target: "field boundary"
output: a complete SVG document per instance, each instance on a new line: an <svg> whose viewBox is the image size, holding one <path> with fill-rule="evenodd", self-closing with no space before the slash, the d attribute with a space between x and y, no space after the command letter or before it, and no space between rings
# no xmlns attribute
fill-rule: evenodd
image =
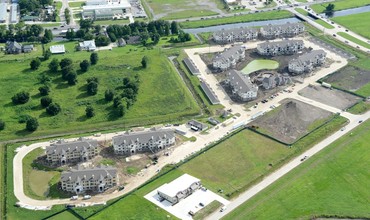
<svg viewBox="0 0 370 220"><path fill-rule="evenodd" d="M7 182L7 168L6 164L7 152L6 145L2 146L0 144L0 157L1 155L0 161L1 165L0 166L0 185L1 183L0 190L0 194L2 195L0 201L0 219L6 219L7 207L6 209L7 199L7 188L6 190Z"/></svg>
<svg viewBox="0 0 370 220"><path fill-rule="evenodd" d="M356 93L342 88L334 85L330 84L332 88L336 89L349 94L359 97L363 99L366 99L367 97L361 95ZM338 72L333 72L335 73L332 73L316 81L321 84L324 82L325 78L326 79L332 75L337 73Z"/></svg>

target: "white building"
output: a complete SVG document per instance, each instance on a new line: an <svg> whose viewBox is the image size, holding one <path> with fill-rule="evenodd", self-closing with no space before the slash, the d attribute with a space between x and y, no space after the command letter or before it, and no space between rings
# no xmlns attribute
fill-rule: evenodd
<svg viewBox="0 0 370 220"><path fill-rule="evenodd" d="M154 153L164 149L174 144L175 144L175 135L173 130L155 130L153 131L138 132L132 133L128 133L121 135L113 137L113 141L112 141L115 154L122 155L128 155L137 153L150 152Z"/></svg>
<svg viewBox="0 0 370 220"><path fill-rule="evenodd" d="M235 45L227 49L226 49L221 53L215 56L212 62L213 67L214 69L224 71L231 68L236 67L237 63L245 59L245 47L241 45Z"/></svg>
<svg viewBox="0 0 370 220"><path fill-rule="evenodd" d="M300 51L304 48L304 44L302 40L281 40L283 41L270 42L268 41L257 45L257 50L258 54L266 56L272 56L285 55L294 54Z"/></svg>
<svg viewBox="0 0 370 220"><path fill-rule="evenodd" d="M83 6L83 11L82 13L83 19L87 19L87 18L95 20L110 19L122 19L128 16L126 15L130 13L131 13L131 5L128 0L88 0L85 6Z"/></svg>
<svg viewBox="0 0 370 220"><path fill-rule="evenodd" d="M50 46L50 49L49 47L51 53L54 54L64 54L65 52L65 46L63 45L52 45L54 46Z"/></svg>
<svg viewBox="0 0 370 220"><path fill-rule="evenodd" d="M90 40L88 41L84 41L79 43L79 50L94 51L96 50L95 40Z"/></svg>
<svg viewBox="0 0 370 220"><path fill-rule="evenodd" d="M249 77L240 72L236 70L230 70L228 74L228 79L227 77L226 83L231 87L233 95L236 95L239 100L242 101L249 101L254 99L257 98L258 88L259 87L255 85L251 82Z"/></svg>
<svg viewBox="0 0 370 220"><path fill-rule="evenodd" d="M264 26L260 28L260 33L263 38L267 39L271 39L285 37L292 37L304 32L305 30L305 26L301 23L289 23L288 21L288 23L280 25L271 25Z"/></svg>
<svg viewBox="0 0 370 220"><path fill-rule="evenodd" d="M224 29L213 33L213 40L217 43L226 43L241 42L245 42L250 40L257 39L258 35L258 30L253 28L247 28L239 27L241 28L230 29L224 30Z"/></svg>
<svg viewBox="0 0 370 220"><path fill-rule="evenodd" d="M288 67L290 72L294 73L295 74L301 74L305 72L311 72L314 68L314 67L322 65L325 61L326 57L326 52L320 49L321 50L314 50L308 53L304 54L300 56L296 59L291 60Z"/></svg>
<svg viewBox="0 0 370 220"><path fill-rule="evenodd" d="M173 205L179 202L190 195L195 191L201 187L201 183L200 180L194 177L187 174L183 174L183 175L169 183L167 183L163 185L157 189L158 195L169 202Z"/></svg>

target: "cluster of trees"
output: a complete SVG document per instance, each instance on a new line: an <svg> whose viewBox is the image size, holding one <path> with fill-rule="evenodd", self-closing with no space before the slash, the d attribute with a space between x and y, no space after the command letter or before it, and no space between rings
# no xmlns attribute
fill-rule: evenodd
<svg viewBox="0 0 370 220"><path fill-rule="evenodd" d="M89 19L86 19L82 20L81 18L80 23L80 28L76 33L73 29L69 29L66 34L66 38L69 40L73 40L76 38L87 40L90 40L95 39L95 44L98 46L106 46L111 42L109 38L103 34L101 33L102 27L99 25L93 25L93 21Z"/></svg>
<svg viewBox="0 0 370 220"><path fill-rule="evenodd" d="M53 4L53 0L20 0L18 1L19 5L21 14L29 14L38 15L43 7L47 5L51 5Z"/></svg>
<svg viewBox="0 0 370 220"><path fill-rule="evenodd" d="M48 43L52 41L53 39L53 35L51 30L43 29L43 27L35 24L31 25L23 24L25 23L21 22L15 25L11 24L10 23L7 30L6 25L0 25L0 42L5 42L9 40L14 40L20 42L37 42Z"/></svg>
<svg viewBox="0 0 370 220"><path fill-rule="evenodd" d="M179 34L177 38L171 37L170 42L175 43L190 41L191 41L191 35L188 33L186 33L181 30L180 29Z"/></svg>
<svg viewBox="0 0 370 220"><path fill-rule="evenodd" d="M325 11L326 16L331 17L334 15L334 11L335 5L331 3L329 3L326 7L324 13Z"/></svg>
<svg viewBox="0 0 370 220"><path fill-rule="evenodd" d="M66 23L69 24L70 24L71 18L71 16L69 8L66 8L64 12L65 16Z"/></svg>

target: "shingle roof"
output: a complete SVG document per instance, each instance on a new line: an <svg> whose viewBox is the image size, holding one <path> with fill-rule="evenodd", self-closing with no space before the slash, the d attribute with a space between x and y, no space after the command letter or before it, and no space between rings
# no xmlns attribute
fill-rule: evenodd
<svg viewBox="0 0 370 220"><path fill-rule="evenodd" d="M162 193L171 197L175 197L179 192L183 191L188 188L194 183L199 182L200 180L194 177L187 174L184 174L181 176L169 183L166 183L158 188L157 191Z"/></svg>
<svg viewBox="0 0 370 220"><path fill-rule="evenodd" d="M201 83L201 87L205 93L212 104L219 104L220 102L216 95L214 93L209 87L206 82L202 81Z"/></svg>
<svg viewBox="0 0 370 220"><path fill-rule="evenodd" d="M235 45L227 49L221 53L217 55L213 59L214 62L226 62L231 58L238 54L239 52L239 51L243 50L243 49L242 45Z"/></svg>
<svg viewBox="0 0 370 220"><path fill-rule="evenodd" d="M61 177L61 181L64 182L75 182L78 180L82 180L97 181L107 179L105 178L109 179L113 177L116 177L117 173L117 169L116 168L102 165L99 166L94 168L90 168L84 169L80 167L77 167L77 169L71 169L70 171L66 171L62 172Z"/></svg>
<svg viewBox="0 0 370 220"><path fill-rule="evenodd" d="M303 46L303 41L301 40L284 40L280 41L270 42L269 41L258 44L258 47L263 48L269 48L280 47L286 47L297 44L302 44Z"/></svg>
<svg viewBox="0 0 370 220"><path fill-rule="evenodd" d="M193 63L189 58L184 58L183 61L186 65L193 75L199 74L200 72L199 70Z"/></svg>
<svg viewBox="0 0 370 220"><path fill-rule="evenodd" d="M152 140L156 141L161 139L166 138L166 139L175 137L174 131L172 130L167 129L165 130L161 130L149 131L141 132L129 133L113 137L112 139L113 143L113 145L119 145L133 143L139 142L140 143L147 143Z"/></svg>
<svg viewBox="0 0 370 220"><path fill-rule="evenodd" d="M313 50L300 56L297 58L290 61L290 63L292 63L296 65L303 65L304 63L309 62L313 59L314 59L318 56L326 56L326 52L324 50L320 49L318 50Z"/></svg>
<svg viewBox="0 0 370 220"><path fill-rule="evenodd" d="M89 148L95 148L98 146L98 142L97 140L81 138L79 140L71 142L66 142L63 140L61 140L56 143L51 144L50 146L46 147L46 154L60 154L63 152L72 151L76 151L81 152Z"/></svg>
<svg viewBox="0 0 370 220"><path fill-rule="evenodd" d="M298 28L304 28L304 25L300 23L291 23L287 22L289 23L278 25L271 25L271 24L264 26L261 27L261 30L268 31L284 31L293 29Z"/></svg>
<svg viewBox="0 0 370 220"><path fill-rule="evenodd" d="M230 70L229 73L228 78L230 82L236 89L237 86L237 90L242 93L246 93L250 91L252 91L257 92L258 88L252 84L249 78L238 71L234 70Z"/></svg>
<svg viewBox="0 0 370 220"><path fill-rule="evenodd" d="M238 28L228 29L223 29L219 31L214 32L213 35L216 36L222 36L231 34L236 35L241 35L247 33L251 33L255 34L258 33L258 30L254 28L251 28L242 27Z"/></svg>

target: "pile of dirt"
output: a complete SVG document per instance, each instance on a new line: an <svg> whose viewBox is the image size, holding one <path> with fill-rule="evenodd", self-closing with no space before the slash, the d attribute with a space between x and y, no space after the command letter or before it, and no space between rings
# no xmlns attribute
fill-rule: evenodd
<svg viewBox="0 0 370 220"><path fill-rule="evenodd" d="M296 100L288 99L289 100L284 100L282 104L277 108L263 116L257 119L253 122L251 124L258 128L262 132L272 136L273 137L286 143L291 143L309 132L310 126L316 121L320 120L324 120L332 115L332 113Z"/></svg>

